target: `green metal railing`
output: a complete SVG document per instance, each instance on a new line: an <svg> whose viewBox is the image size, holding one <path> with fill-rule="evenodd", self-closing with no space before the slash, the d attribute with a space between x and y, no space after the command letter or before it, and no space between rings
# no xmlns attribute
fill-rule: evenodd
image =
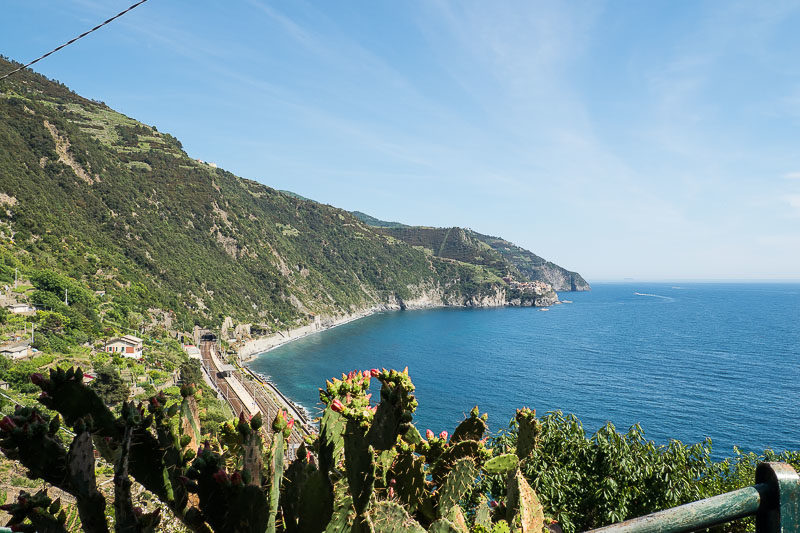
<svg viewBox="0 0 800 533"><path fill-rule="evenodd" d="M742 489L597 529L590 533L676 533L693 531L727 523L737 519L754 516L756 521L756 533L784 533L800 531L800 477L789 464L776 462L766 462L758 465L756 472L756 484Z"/></svg>

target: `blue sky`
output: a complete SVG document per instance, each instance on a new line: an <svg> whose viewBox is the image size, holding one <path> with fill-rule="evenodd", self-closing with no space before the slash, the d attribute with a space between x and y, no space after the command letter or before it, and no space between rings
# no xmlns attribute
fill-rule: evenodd
<svg viewBox="0 0 800 533"><path fill-rule="evenodd" d="M417 1L304 2L151 0L119 20L36 65L34 69L120 111L178 137L191 156L213 162L237 174L329 204L411 224L466 227L504 237L592 279L800 279L800 2L625 1L555 2ZM128 6L132 0L5 0L0 25L0 53L25 63Z"/></svg>

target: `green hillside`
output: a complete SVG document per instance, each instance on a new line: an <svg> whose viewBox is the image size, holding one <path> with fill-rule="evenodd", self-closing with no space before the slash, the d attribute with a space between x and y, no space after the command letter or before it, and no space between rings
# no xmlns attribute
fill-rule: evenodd
<svg viewBox="0 0 800 533"><path fill-rule="evenodd" d="M483 266L500 277L510 274L514 279L521 280L542 281L551 285L558 291L581 291L590 290L589 284L577 273L569 271L529 251L501 238L484 235L471 230L456 227L448 228L440 228L420 226L408 226L394 222L386 222L355 210L353 214L365 223L386 234L412 245L430 250L434 256L453 259Z"/></svg>
<svg viewBox="0 0 800 533"><path fill-rule="evenodd" d="M478 266L443 260L368 226L346 211L288 195L188 157L177 138L111 110L105 104L80 97L62 85L26 70L0 83L0 236L5 250L30 268L52 268L108 295L124 294L133 309L155 313L160 309L174 313L178 328L218 324L225 315L271 328L304 323L313 314L341 314L374 305L411 299L432 292L452 304L495 292L500 283L490 271ZM0 72L12 68L14 64L0 59Z"/></svg>
<svg viewBox="0 0 800 533"><path fill-rule="evenodd" d="M394 222L384 221L371 216L365 213L358 211L353 211L352 214L362 221L368 225L374 227L395 228L399 228L410 227L405 225L398 222Z"/></svg>

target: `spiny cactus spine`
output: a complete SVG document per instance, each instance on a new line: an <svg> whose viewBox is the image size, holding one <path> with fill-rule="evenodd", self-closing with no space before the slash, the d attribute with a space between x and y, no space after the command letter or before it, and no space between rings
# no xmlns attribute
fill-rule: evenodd
<svg viewBox="0 0 800 533"><path fill-rule="evenodd" d="M475 485L475 481L478 473L474 460L470 457L465 457L458 460L448 474L444 484L439 492L439 500L438 504L440 517L446 517L452 508L458 507L459 502L466 496L469 490Z"/></svg>
<svg viewBox="0 0 800 533"><path fill-rule="evenodd" d="M514 454L503 454L492 458L485 463L484 466L485 471L489 474L506 474L515 470L519 464L519 458Z"/></svg>
<svg viewBox="0 0 800 533"><path fill-rule="evenodd" d="M509 476L508 485L507 505L508 521L513 521L515 517L519 518L522 533L542 533L544 526L544 518L543 509L534 491L525 479L521 472L517 469L513 474Z"/></svg>
<svg viewBox="0 0 800 533"><path fill-rule="evenodd" d="M450 440L451 443L456 443L463 440L469 440L480 441L483 437L488 427L486 422L488 418L487 414L480 415L477 405L470 412L469 416L457 426Z"/></svg>
<svg viewBox="0 0 800 533"><path fill-rule="evenodd" d="M539 437L541 430L541 423L537 420L535 411L528 408L524 408L517 410L515 418L518 428L518 432L516 454L521 461L527 458L538 445Z"/></svg>

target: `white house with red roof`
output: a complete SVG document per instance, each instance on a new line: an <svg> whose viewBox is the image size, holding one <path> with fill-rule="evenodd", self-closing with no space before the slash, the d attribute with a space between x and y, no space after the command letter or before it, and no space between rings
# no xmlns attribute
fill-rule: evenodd
<svg viewBox="0 0 800 533"><path fill-rule="evenodd" d="M105 346L105 352L119 354L126 357L140 359L143 354L143 339L131 335L124 335L126 336L110 339Z"/></svg>

